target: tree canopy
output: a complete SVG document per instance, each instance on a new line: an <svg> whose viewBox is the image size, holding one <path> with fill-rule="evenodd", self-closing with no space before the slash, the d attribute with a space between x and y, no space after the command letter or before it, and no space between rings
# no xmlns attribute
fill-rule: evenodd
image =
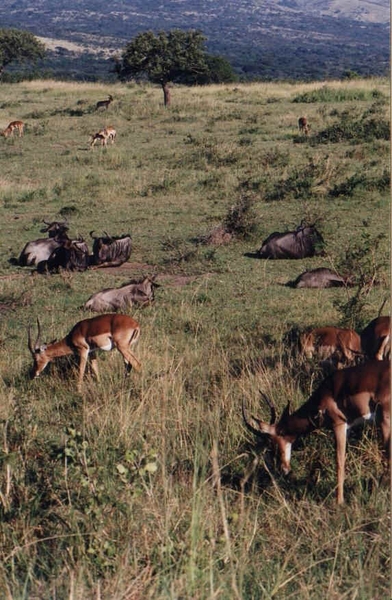
<svg viewBox="0 0 392 600"><path fill-rule="evenodd" d="M116 70L120 79L124 81L135 78L146 78L151 82L160 84L163 88L165 105L170 104L170 94L168 86L169 82L177 82L190 84L195 83L204 83L208 81L211 68L214 63L211 56L207 54L204 47L205 37L199 30L184 31L175 29L168 32L161 31L156 34L150 31L139 34L125 46L121 56L121 60L117 63ZM219 65L225 64L225 75L231 67L223 58L215 57L220 60Z"/></svg>
<svg viewBox="0 0 392 600"><path fill-rule="evenodd" d="M45 56L45 45L37 39L34 35L29 32L15 29L0 29L0 75L10 63L18 61L21 62L30 61L35 62L36 60Z"/></svg>

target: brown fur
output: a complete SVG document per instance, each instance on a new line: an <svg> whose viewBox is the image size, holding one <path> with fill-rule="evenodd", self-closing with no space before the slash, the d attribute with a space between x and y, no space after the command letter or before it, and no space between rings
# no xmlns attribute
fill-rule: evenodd
<svg viewBox="0 0 392 600"><path fill-rule="evenodd" d="M389 316L381 316L371 321L361 334L361 341L363 350L369 358L375 358L378 360L382 360L390 357L390 343L391 325Z"/></svg>
<svg viewBox="0 0 392 600"><path fill-rule="evenodd" d="M338 505L344 502L344 486L347 425L354 425L368 416L373 412L375 403L381 407L381 429L384 447L388 454L390 439L390 362L373 360L358 366L336 371L322 382L306 403L293 413L289 414L289 404L278 422L269 424L252 416L249 420L243 405L243 413L245 424L254 433L268 435L279 450L282 467L285 473L290 472L290 447L297 438L323 426L333 429L336 442L337 498Z"/></svg>
<svg viewBox="0 0 392 600"><path fill-rule="evenodd" d="M307 119L307 117L300 117L298 120L298 126L299 132L304 134L307 135L309 134L310 128L311 127L308 122Z"/></svg>
<svg viewBox="0 0 392 600"><path fill-rule="evenodd" d="M79 355L80 360L78 386L78 391L80 391L89 353L91 351L91 366L98 380L99 378L98 368L94 352L100 349L116 347L123 357L128 370L133 366L139 371L142 365L128 348L137 342L140 336L140 328L137 322L128 315L109 313L80 321L75 325L67 336L60 341L41 346L39 345L40 327L38 321L38 336L34 348L31 342L31 333L29 328L29 348L34 358L33 373L33 378L37 377L54 358L74 354Z"/></svg>
<svg viewBox="0 0 392 600"><path fill-rule="evenodd" d="M299 342L300 350L307 358L311 358L315 355L322 360L329 360L339 366L343 366L343 363L349 363L362 353L361 342L360 336L354 331L350 329L344 329L332 326L325 326L327 327L316 328L301 334Z"/></svg>
<svg viewBox="0 0 392 600"><path fill-rule="evenodd" d="M0 134L4 137L8 137L13 134L15 130L18 130L20 138L23 135L24 131L24 123L21 121L14 121L8 124L7 128Z"/></svg>

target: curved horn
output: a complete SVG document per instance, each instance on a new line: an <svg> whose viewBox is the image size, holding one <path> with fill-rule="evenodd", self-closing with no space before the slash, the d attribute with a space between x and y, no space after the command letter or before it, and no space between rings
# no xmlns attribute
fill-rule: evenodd
<svg viewBox="0 0 392 600"><path fill-rule="evenodd" d="M245 401L243 398L242 403L242 414L244 422L249 431L250 431L254 434L259 436L262 435L262 432L258 426L258 423L256 419L252 416L248 418L246 409L245 405Z"/></svg>
<svg viewBox="0 0 392 600"><path fill-rule="evenodd" d="M97 238L93 236L94 230L90 231L90 234L89 234L92 239L96 239Z"/></svg>
<svg viewBox="0 0 392 600"><path fill-rule="evenodd" d="M272 425L276 423L277 418L276 409L274 405L270 399L262 392L260 390L260 393L262 397L266 402L268 405L270 409L271 415L271 419L270 424Z"/></svg>
<svg viewBox="0 0 392 600"><path fill-rule="evenodd" d="M38 316L37 318L37 327L38 331L36 340L33 347L31 336L31 325L29 325L28 330L28 347L31 353L34 354L36 349L39 348L41 339L41 328Z"/></svg>

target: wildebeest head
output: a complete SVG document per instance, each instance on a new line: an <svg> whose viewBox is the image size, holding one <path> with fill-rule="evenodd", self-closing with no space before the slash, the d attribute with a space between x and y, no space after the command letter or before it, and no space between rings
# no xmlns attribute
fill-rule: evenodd
<svg viewBox="0 0 392 600"><path fill-rule="evenodd" d="M56 221L50 222L46 222L44 219L45 226L39 231L42 233L48 233L49 238L52 238L66 234L69 228L66 222L60 222Z"/></svg>
<svg viewBox="0 0 392 600"><path fill-rule="evenodd" d="M55 249L45 263L39 265L38 271L54 273L59 271L60 269L72 271L83 271L87 269L89 265L89 250L87 244L81 239L76 240L65 240L61 246Z"/></svg>
<svg viewBox="0 0 392 600"><path fill-rule="evenodd" d="M131 254L132 248L132 240L130 235L126 234L119 236L111 236L105 232L105 236L101 237L95 237L92 230L89 235L93 238L93 263L97 266L118 266L127 261Z"/></svg>

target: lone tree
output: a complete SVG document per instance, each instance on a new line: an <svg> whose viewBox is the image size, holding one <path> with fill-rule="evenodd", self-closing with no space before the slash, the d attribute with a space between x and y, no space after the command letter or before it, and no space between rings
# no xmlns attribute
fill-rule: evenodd
<svg viewBox="0 0 392 600"><path fill-rule="evenodd" d="M37 39L34 35L29 32L15 29L0 29L0 76L9 64L13 62L23 62L30 61L34 62L38 59L44 57L46 52L44 44Z"/></svg>
<svg viewBox="0 0 392 600"><path fill-rule="evenodd" d="M150 81L161 85L164 93L164 105L168 106L170 102L170 95L169 82L175 82L191 84L199 83L205 83L210 71L211 58L204 49L204 43L206 39L201 32L196 30L186 31L175 29L168 32L161 31L156 34L150 31L139 34L130 42L126 45L117 64L115 69L119 77L123 81L135 78L146 78Z"/></svg>

